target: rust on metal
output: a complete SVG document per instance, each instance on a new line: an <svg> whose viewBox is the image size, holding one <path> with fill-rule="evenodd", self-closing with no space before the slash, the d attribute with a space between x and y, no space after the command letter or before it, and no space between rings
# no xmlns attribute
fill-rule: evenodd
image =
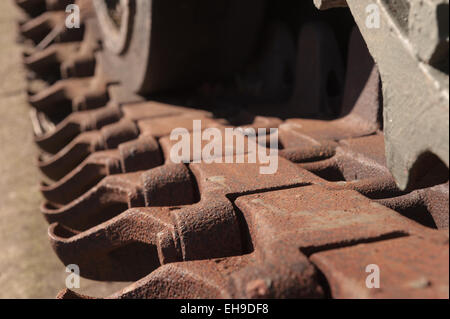
<svg viewBox="0 0 450 319"><path fill-rule="evenodd" d="M398 125L399 113L392 108L404 95L397 88L412 82L387 69L406 52L414 53L399 64L416 67L413 74L426 74L418 92L447 81L441 71L448 40L435 24L425 25L434 18L437 4L448 4L446 0L424 1L424 9L416 5L396 20L385 1L374 1L383 6L391 30L371 36L361 22L363 1L345 0L315 0L288 7L300 17L275 19L263 13L279 14L275 1L193 1L194 5L180 5L175 1L75 1L81 8L81 29L64 28L68 0L14 0L26 14L18 29L22 40L28 47L22 58L30 79L41 79L44 87L28 90L39 168L44 176L40 189L45 199L40 208L49 225L48 233L52 247L62 263L79 265L82 277L102 281L133 281L131 285L106 298L448 298L449 207L448 158L443 153L441 133L435 143L430 138L431 122L414 119L421 129ZM235 148L238 141L222 139L212 142L200 138L199 146L233 151L207 155L195 151L195 139L210 129L223 136L231 129L243 141L244 150ZM448 126L448 113L433 112L431 103L441 106L445 96L425 101L423 111L439 118L437 132ZM382 289L368 288L366 266L374 264L382 270ZM178 142L171 134L179 128L190 149L175 161L171 155ZM384 57L373 44L385 38L402 54ZM266 165L257 152L278 163L273 174L261 174L261 167ZM419 167L413 165L428 144L442 162L428 156ZM85 299L92 298L66 288L56 297L65 299ZM347 8L329 11L330 15L307 16L314 4L318 9ZM404 139L408 131L413 139L423 132L428 140L414 145ZM407 51L397 33L405 25L409 30ZM426 40L412 21L416 21L430 35ZM408 97L407 104L415 107L408 120L421 109ZM445 87L432 87L429 92L445 91ZM344 11L351 19L339 19ZM395 148L406 150L403 158ZM428 90L416 103L429 96Z"/></svg>

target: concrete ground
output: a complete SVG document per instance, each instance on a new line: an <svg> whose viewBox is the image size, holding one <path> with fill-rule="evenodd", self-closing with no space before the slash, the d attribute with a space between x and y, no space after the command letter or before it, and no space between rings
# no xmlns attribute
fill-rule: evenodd
<svg viewBox="0 0 450 319"><path fill-rule="evenodd" d="M51 249L47 236L47 223L39 212L39 206L42 199L38 190L39 180L39 173L35 165L36 151L33 141L31 126L28 115L29 107L26 101L26 90L25 71L21 64L21 54L22 48L15 41L17 33L16 28L16 22L20 14L14 5L12 0L0 0L0 7L0 298L54 298L60 289L65 288L65 279L67 275L65 269ZM95 296L106 296L124 286L124 283L98 283L82 279L81 288L77 292Z"/></svg>

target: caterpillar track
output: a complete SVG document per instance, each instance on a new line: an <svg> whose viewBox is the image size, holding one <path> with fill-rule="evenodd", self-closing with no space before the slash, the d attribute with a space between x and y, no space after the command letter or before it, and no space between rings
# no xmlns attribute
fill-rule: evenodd
<svg viewBox="0 0 450 319"><path fill-rule="evenodd" d="M348 0L310 1L289 1L282 5L272 1L194 1L187 6L176 0L74 1L81 9L81 28L66 29L66 7L73 1L15 0L27 15L19 24L20 37L25 46L23 61L28 70L30 112L39 153L37 164L43 176L41 213L49 223L49 236L53 249L64 265L77 264L83 277L101 281L133 281L132 285L107 298L449 298L449 222L448 143L448 114L448 30L425 28L426 22L448 20L448 1L424 1L425 9L416 7L415 1L375 1L381 8L382 29L372 32L364 26L365 9L370 1ZM252 152L226 154L231 161L207 163L193 151L183 158L183 164L172 161L171 152L175 143L170 137L172 131L183 127L191 140L197 131L193 121L200 120L204 129L250 128L270 133L258 145L267 154L276 149L278 168L274 174L260 174L261 162L251 163ZM368 289L366 266L376 264L382 272L382 289ZM67 289L58 293L58 298L92 298ZM382 41L391 46L392 54L383 53ZM241 134L245 145L252 143L252 137ZM217 146L233 148L234 139ZM416 26L423 26L424 34L419 34ZM442 6L447 9L447 17L442 16Z"/></svg>

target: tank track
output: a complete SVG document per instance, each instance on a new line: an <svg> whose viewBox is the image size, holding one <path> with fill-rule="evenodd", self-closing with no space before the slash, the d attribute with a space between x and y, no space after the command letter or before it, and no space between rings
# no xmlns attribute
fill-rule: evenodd
<svg viewBox="0 0 450 319"><path fill-rule="evenodd" d="M409 190L400 189L387 166L382 116L383 100L380 73L357 26L349 34L349 43L343 51L330 26L320 21L303 23L294 44L274 36L287 54L284 59L295 62L294 94L283 103L259 104L257 108L232 107L233 99L218 97L223 91L218 85L205 85L185 95L169 94L150 98L135 94L106 71L98 22L89 0L77 0L82 9L82 28L64 29L65 6L72 1L14 0L29 16L18 26L25 45L24 63L29 70L30 88L29 99L36 144L39 148L38 165L43 174L41 190L45 199L40 211L49 223L49 238L54 251L65 265L77 264L85 278L103 281L134 281L132 285L107 298L448 298L449 276L449 191L448 176L441 176L442 170L428 172ZM202 163L192 153L183 164L173 163L169 155L174 143L169 137L173 129L183 127L192 133L194 120L202 120L203 129L241 127L268 130L277 127L279 139L278 170L274 175L260 175L260 164ZM382 289L368 289L366 266L377 264L382 272ZM306 114L290 116L281 112L298 105L309 105L308 111L339 110L331 115L324 111L318 119ZM91 298L66 289L59 293L58 298ZM275 24L270 34L283 34L283 28ZM337 90L329 90L330 71ZM33 85L39 77L44 84L33 90ZM346 63L342 62L342 52L346 53Z"/></svg>

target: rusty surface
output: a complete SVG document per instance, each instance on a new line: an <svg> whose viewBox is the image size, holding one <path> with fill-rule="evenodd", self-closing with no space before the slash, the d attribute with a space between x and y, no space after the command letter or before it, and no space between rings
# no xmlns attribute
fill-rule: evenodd
<svg viewBox="0 0 450 319"><path fill-rule="evenodd" d="M231 98L219 95L227 89L206 85L192 96L141 96L130 90L148 93L173 81L173 76L183 73L174 63L162 82L154 81L166 62L157 67L151 58L137 68L136 60L130 65L131 50L125 52L126 59L119 58L120 40L99 35L107 23L100 17L100 27L87 3L82 29L73 34L58 28L62 22L64 1L17 1L31 16L21 27L21 35L33 41L35 47L24 56L24 64L38 77L54 72L55 81L49 81L44 88L30 94L36 144L41 148L37 164L46 177L40 186L45 199L40 210L50 225L48 231L52 247L63 263L80 265L82 277L105 281L135 281L132 285L110 296L116 298L448 298L448 176L428 174L413 190L400 190L387 166L382 115L383 100L379 70L356 26L348 35L347 62L342 59L342 49L331 26L319 20L303 24L298 31L296 65L289 65L295 75L291 98L273 107L278 110L267 115L251 107L228 110ZM269 130L278 127L279 141L278 169L274 174L260 175L261 160L249 164L255 153L250 150L205 158L192 151L177 164L172 161L170 153L176 142L169 138L175 128L185 128L191 147L195 135L208 128L224 129L237 127ZM365 267L373 262L382 268L382 289L367 289ZM322 9L346 5L346 1L313 1ZM276 35L291 36L281 26L271 28L274 43L282 42ZM91 298L66 289L57 298ZM261 146L268 154L271 140L270 134ZM144 33L153 33L164 22L158 21ZM235 144L222 139L217 147L228 148ZM283 61L290 64L295 58L285 51ZM256 142L249 136L243 136L245 147ZM201 120L201 130L197 132L193 120ZM147 71L151 64L156 72L150 76ZM269 61L273 55L267 54L262 60ZM282 43L295 44L294 38ZM130 81L131 69L136 77Z"/></svg>
<svg viewBox="0 0 450 319"><path fill-rule="evenodd" d="M60 80L52 85L29 97L29 103L39 111L49 115L56 113L60 113L71 112L71 109L75 111L97 108L103 106L107 103L108 99L107 87L110 82L101 70L101 63L97 63L94 76L83 78L70 78Z"/></svg>
<svg viewBox="0 0 450 319"><path fill-rule="evenodd" d="M41 75L56 73L65 78L72 77L85 77L94 75L95 63L95 59L94 52L99 49L98 38L95 31L96 25L96 21L92 19L84 22L85 30L82 41L61 42L52 44L46 48L42 49L29 50L28 52L24 52L24 65L34 72Z"/></svg>
<svg viewBox="0 0 450 319"><path fill-rule="evenodd" d="M338 298L396 298L400 296L407 298L448 298L448 252L448 242L443 244L430 242L418 237L408 237L375 243L366 244L324 252L320 252L312 255L311 259L325 274L329 280L333 297ZM365 289L366 271L366 266L375 263L383 270L382 289Z"/></svg>

